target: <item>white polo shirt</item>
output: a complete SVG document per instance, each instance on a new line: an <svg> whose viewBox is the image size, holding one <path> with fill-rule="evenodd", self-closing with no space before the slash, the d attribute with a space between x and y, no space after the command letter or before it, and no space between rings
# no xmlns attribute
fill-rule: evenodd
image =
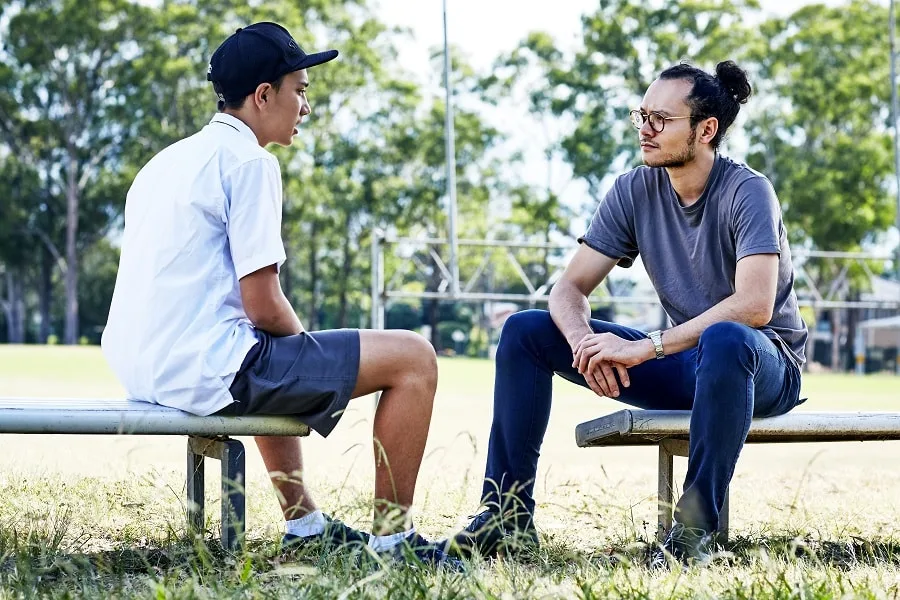
<svg viewBox="0 0 900 600"><path fill-rule="evenodd" d="M238 279L261 268L284 263L285 253L281 238L282 192L280 169L276 158L260 147L253 131L240 120L220 112L199 132L168 147L151 159L138 173L127 195L121 257L108 322L101 339L104 355L131 398L173 407L201 415L211 414L234 402L228 389L248 352L257 342L254 329L243 309Z"/></svg>

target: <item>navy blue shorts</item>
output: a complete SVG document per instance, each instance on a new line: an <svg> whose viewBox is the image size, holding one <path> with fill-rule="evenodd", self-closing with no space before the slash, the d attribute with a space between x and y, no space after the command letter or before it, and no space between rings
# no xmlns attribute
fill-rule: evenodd
<svg viewBox="0 0 900 600"><path fill-rule="evenodd" d="M323 436L330 434L345 411L358 377L360 350L359 332L353 328L303 333L284 337L275 337L257 329L258 343L250 350L232 384L230 390L235 402L217 413L225 415L280 415L293 416Z"/></svg>

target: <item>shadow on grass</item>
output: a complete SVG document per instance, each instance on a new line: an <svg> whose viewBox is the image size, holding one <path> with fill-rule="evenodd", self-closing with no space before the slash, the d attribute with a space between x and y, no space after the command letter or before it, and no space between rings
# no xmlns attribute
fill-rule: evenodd
<svg viewBox="0 0 900 600"><path fill-rule="evenodd" d="M143 597L150 588L158 598L183 597L223 598L278 594L286 589L298 597L336 598L347 592L346 597L360 597L362 585L377 580L382 589L399 598L420 597L436 585L450 590L469 589L459 574L422 566L407 569L393 566L383 570L385 563L364 552L327 552L315 547L283 553L275 541L248 540L244 550L233 552L224 549L212 534L192 539L172 535L154 544L123 545L109 550L82 551L77 548L82 541L68 537L63 545L62 525L39 531L0 527L0 588L19 592L23 597L42 596L54 597L67 589L82 598Z"/></svg>
<svg viewBox="0 0 900 600"><path fill-rule="evenodd" d="M763 559L804 562L812 566L828 567L843 570L867 566L885 566L900 567L900 540L870 540L855 538L845 541L821 540L803 536L775 535L769 536L737 536L716 548L715 561L737 567L751 566ZM657 543L644 540L635 540L630 542L621 542L592 552L582 553L576 552L562 544L546 544L547 549L551 549L558 567L562 567L580 556L600 566L615 568L622 565L645 566L649 564L652 554L658 547Z"/></svg>
<svg viewBox="0 0 900 600"><path fill-rule="evenodd" d="M234 553L224 550L213 536L193 539L171 536L154 544L138 543L105 550L85 551L78 549L85 542L63 537L57 527L39 532L0 529L0 585L28 596L33 594L55 596L58 592L76 590L80 597L142 596L149 590L180 591L176 597L195 597L195 590L203 588L217 597L239 597L288 589L324 597L338 597L346 591L376 580L379 591L403 590L398 597L427 597L429 586L439 586L447 592L436 597L494 597L497 582L513 586L522 596L541 595L542 578L558 581L569 578L574 581L601 580L631 569L645 567L656 544L639 539L623 540L597 550L584 550L550 536L542 537L542 547L492 561L473 563L469 576L416 573L413 569L395 568L383 573L369 565L361 565L347 554L310 551L281 555L274 541L249 540L246 550ZM771 559L785 563L796 563L813 569L830 568L841 570L870 566L900 567L900 541L853 539L839 542L785 535L735 537L723 547L716 562L757 573L760 563ZM360 587L346 597L361 597L367 595ZM420 590L411 596L406 592Z"/></svg>
<svg viewBox="0 0 900 600"><path fill-rule="evenodd" d="M860 538L853 538L847 541L838 541L820 540L799 536L774 536L765 538L753 537L739 537L726 544L726 549L740 559L748 559L759 555L763 552L771 556L784 557L792 557L809 560L840 569L849 569L853 567L883 565L900 566L900 541L894 540L873 541Z"/></svg>

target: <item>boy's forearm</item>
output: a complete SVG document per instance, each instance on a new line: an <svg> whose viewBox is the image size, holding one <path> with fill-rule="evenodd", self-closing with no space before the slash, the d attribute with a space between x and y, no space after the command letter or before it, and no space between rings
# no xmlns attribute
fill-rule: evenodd
<svg viewBox="0 0 900 600"><path fill-rule="evenodd" d="M275 337L282 337L299 334L304 331L302 324L297 315L286 298L282 295L271 311L261 316L254 323L255 327Z"/></svg>

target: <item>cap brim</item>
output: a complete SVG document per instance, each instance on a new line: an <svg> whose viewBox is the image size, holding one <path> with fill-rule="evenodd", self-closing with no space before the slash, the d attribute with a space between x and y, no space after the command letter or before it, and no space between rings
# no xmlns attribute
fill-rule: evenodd
<svg viewBox="0 0 900 600"><path fill-rule="evenodd" d="M294 66L295 70L305 69L325 63L334 59L339 55L338 51L333 49L322 52L309 54L295 65Z"/></svg>

